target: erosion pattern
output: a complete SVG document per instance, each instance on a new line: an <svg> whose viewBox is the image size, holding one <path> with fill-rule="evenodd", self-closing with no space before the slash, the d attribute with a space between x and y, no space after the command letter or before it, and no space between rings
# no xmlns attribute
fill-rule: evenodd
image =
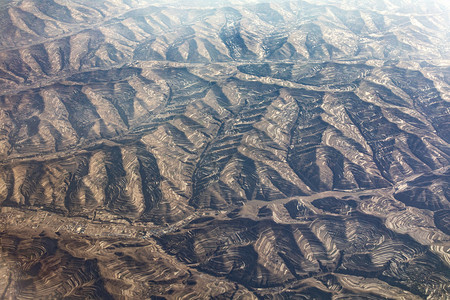
<svg viewBox="0 0 450 300"><path fill-rule="evenodd" d="M449 5L439 1L307 1L200 1L76 0L3 1L0 7L0 295L7 299L165 299L446 299L450 293L450 103Z"/></svg>

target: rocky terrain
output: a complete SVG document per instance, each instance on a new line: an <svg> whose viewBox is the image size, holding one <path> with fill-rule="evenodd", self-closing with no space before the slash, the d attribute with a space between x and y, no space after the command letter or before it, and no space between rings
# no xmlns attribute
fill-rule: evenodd
<svg viewBox="0 0 450 300"><path fill-rule="evenodd" d="M6 299L217 299L447 299L450 289L450 77L449 6L443 1L251 1L24 0L0 2L0 295Z"/></svg>

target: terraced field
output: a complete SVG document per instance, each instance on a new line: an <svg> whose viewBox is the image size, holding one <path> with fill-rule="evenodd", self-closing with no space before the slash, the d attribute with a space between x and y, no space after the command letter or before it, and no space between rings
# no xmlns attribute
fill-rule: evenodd
<svg viewBox="0 0 450 300"><path fill-rule="evenodd" d="M450 166L449 6L441 1L405 1L401 5L385 1L285 1L230 1L185 1L103 0L99 1L23 0L0 3L0 294L7 299L53 298L186 299L445 299L450 292Z"/></svg>

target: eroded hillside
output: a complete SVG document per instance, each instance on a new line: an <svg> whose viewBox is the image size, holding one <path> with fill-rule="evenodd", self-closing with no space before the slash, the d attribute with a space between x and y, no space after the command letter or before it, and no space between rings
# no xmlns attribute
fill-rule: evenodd
<svg viewBox="0 0 450 300"><path fill-rule="evenodd" d="M8 2L0 6L0 184L1 222L0 291L5 298L115 298L144 299L156 296L169 298L298 299L364 298L371 299L444 299L449 292L450 213L450 135L448 9L441 1L397 5L388 1L366 1L355 6L350 3L315 3L299 1L265 3L186 1L182 2L25 0Z"/></svg>

